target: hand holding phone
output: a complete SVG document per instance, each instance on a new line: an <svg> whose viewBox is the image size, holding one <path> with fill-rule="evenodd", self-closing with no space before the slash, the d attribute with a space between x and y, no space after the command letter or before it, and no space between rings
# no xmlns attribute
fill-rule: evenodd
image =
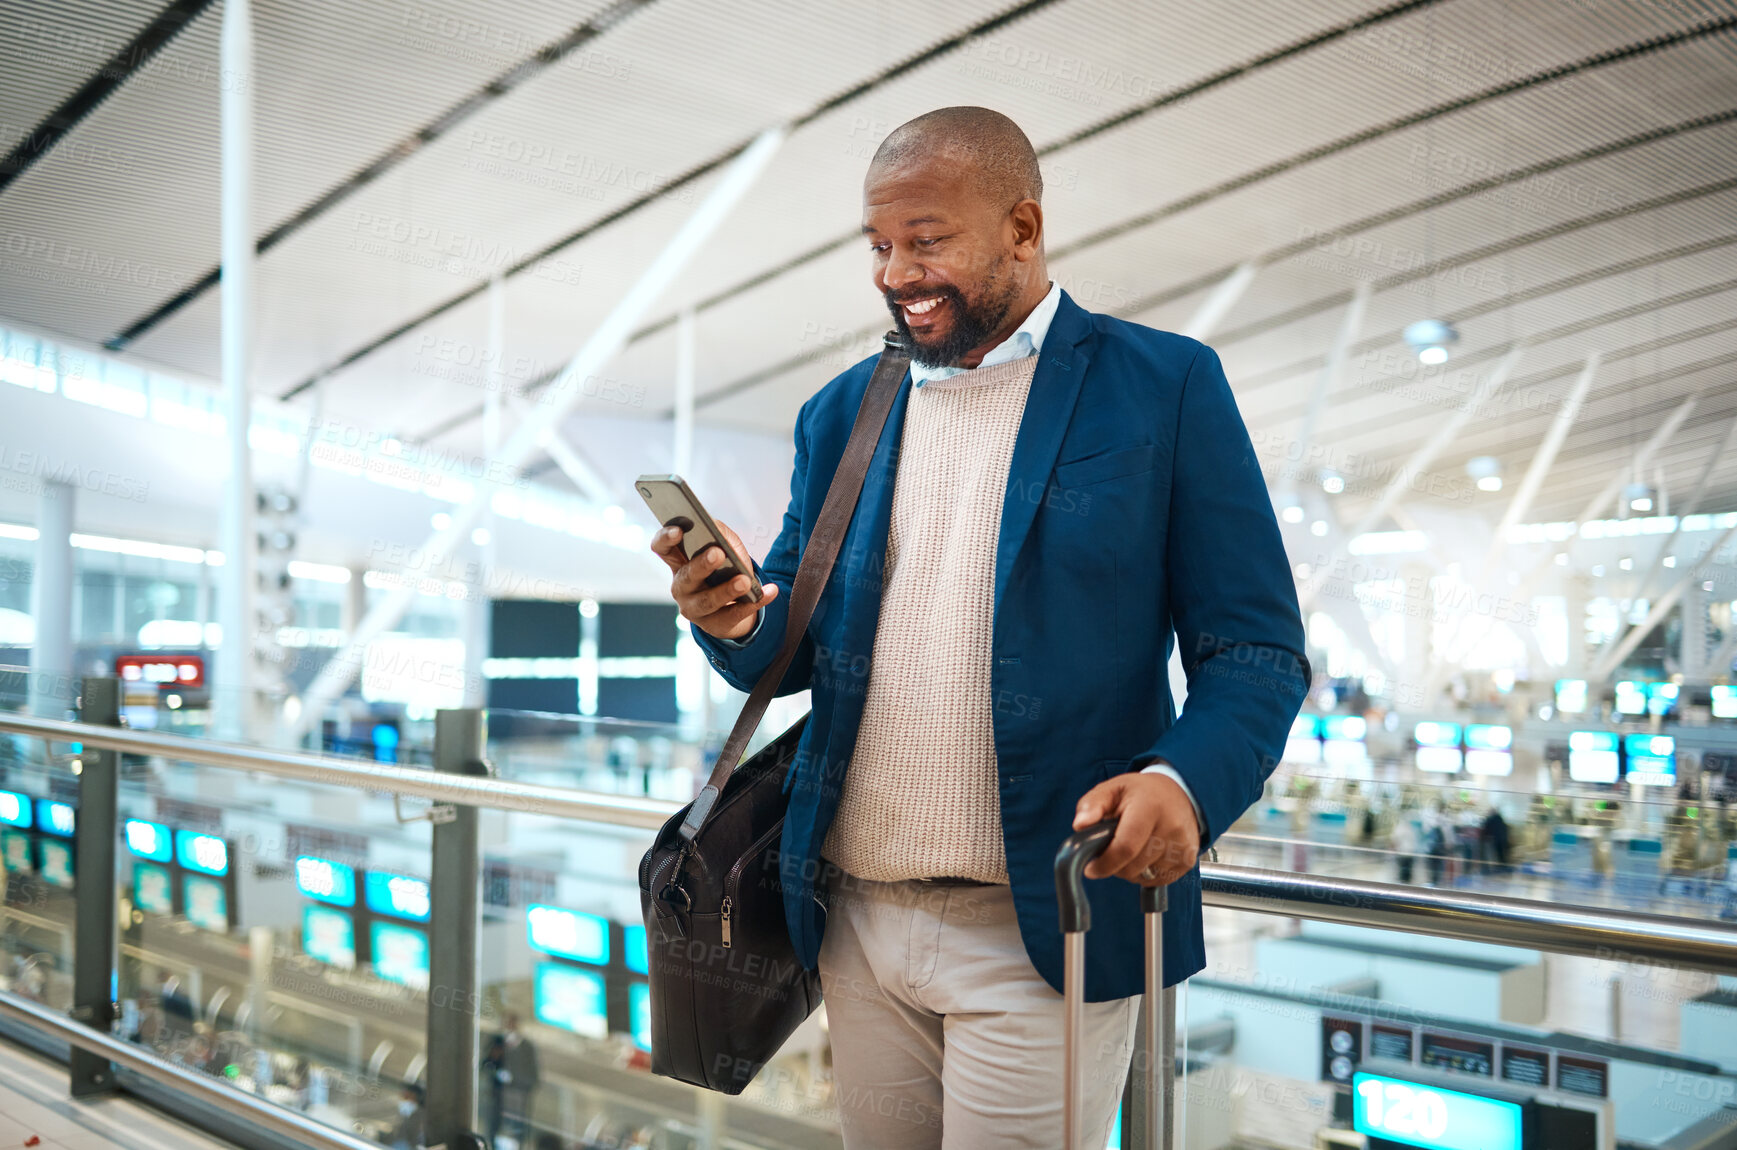
<svg viewBox="0 0 1737 1150"><path fill-rule="evenodd" d="M663 526L653 539L650 548L672 570L671 594L683 616L711 636L738 639L752 631L760 607L779 592L776 584L760 584L739 538L727 526L712 519L679 475L646 475L636 481L636 489Z"/></svg>

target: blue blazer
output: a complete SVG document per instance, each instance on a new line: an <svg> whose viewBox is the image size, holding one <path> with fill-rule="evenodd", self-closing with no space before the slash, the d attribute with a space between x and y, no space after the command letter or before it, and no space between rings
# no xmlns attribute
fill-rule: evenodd
<svg viewBox="0 0 1737 1150"><path fill-rule="evenodd" d="M1010 467L995 563L992 700L1005 852L1021 934L1034 968L1059 992L1063 964L1052 864L1082 795L1103 780L1162 757L1188 782L1213 840L1260 797L1311 679L1292 576L1262 474L1216 353L1195 340L1085 311L1065 294L1042 348ZM815 892L820 854L856 743L873 653L907 384L893 406L837 564L779 693L812 690L812 714L786 785L791 800L782 835L781 869L788 927L801 961L816 966L826 914ZM747 692L772 661L784 636L790 587L872 371L872 358L839 374L804 405L796 422L793 489L780 534L761 567L762 578L781 585L752 640L736 647L693 632L713 664L732 685ZM1143 991L1143 933L1138 887L1120 878L1087 881L1094 922L1086 947L1086 998L1099 1002ZM1173 886L1165 928L1165 982L1175 983L1204 967L1198 870ZM1188 678L1186 710L1176 717L1166 671L1174 634Z"/></svg>

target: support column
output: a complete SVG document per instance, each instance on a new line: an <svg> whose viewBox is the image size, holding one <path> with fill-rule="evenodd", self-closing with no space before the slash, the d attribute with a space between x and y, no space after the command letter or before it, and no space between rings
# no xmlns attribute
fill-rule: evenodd
<svg viewBox="0 0 1737 1150"><path fill-rule="evenodd" d="M478 579L468 588L465 609L465 654L462 705L467 708L483 708L488 701L483 666L491 645L492 611L490 589L498 559L497 544L494 537L495 519L491 506L483 511L479 519L484 541L478 545ZM505 285L498 269L491 278L487 295L488 313L487 343L489 359L482 420L484 460L489 469L495 465L501 437L503 390L506 385L504 368Z"/></svg>
<svg viewBox="0 0 1737 1150"><path fill-rule="evenodd" d="M252 282L255 247L251 215L253 104L253 36L250 0L225 0L221 33L220 93L221 141L221 367L228 446L229 476L221 491L220 546L224 556L218 606L222 641L217 653L212 699L217 737L229 741L246 740L253 705L252 662L254 575L254 489L249 451Z"/></svg>
<svg viewBox="0 0 1737 1150"><path fill-rule="evenodd" d="M44 482L38 497L37 527L38 535L31 589L31 611L35 635L30 660L28 704L31 713L43 717L64 718L72 705L73 639L72 592L75 579L71 540L77 489L66 483Z"/></svg>
<svg viewBox="0 0 1737 1150"><path fill-rule="evenodd" d="M1589 578L1578 574L1571 574L1563 580L1567 634L1567 660L1564 677L1584 679L1588 675L1589 666L1586 623L1589 602L1591 597Z"/></svg>
<svg viewBox="0 0 1737 1150"><path fill-rule="evenodd" d="M117 914L116 865L118 789L118 752L88 749L78 759L79 804L75 833L76 900L72 1019L106 1035L114 1018L113 987L115 968ZM120 721L121 683L118 678L84 678L80 699L80 717L83 722L119 727ZM107 1093L114 1088L114 1071L109 1061L94 1053L74 1046L70 1054L70 1092L75 1098Z"/></svg>
<svg viewBox="0 0 1737 1150"><path fill-rule="evenodd" d="M1390 694L1402 710L1427 709L1433 701L1424 697L1424 688L1429 676L1433 650L1434 599L1431 586L1432 568L1420 562L1401 565L1402 588L1401 596L1404 612L1402 627L1403 652L1399 683Z"/></svg>
<svg viewBox="0 0 1737 1150"><path fill-rule="evenodd" d="M696 322L694 310L688 307L680 313L678 321L674 409L674 435L672 457L672 473L691 479L696 376L695 328Z"/></svg>
<svg viewBox="0 0 1737 1150"><path fill-rule="evenodd" d="M438 805L433 810L430 937L436 943L431 947L426 1050L427 1145L452 1148L475 1145L473 1130L478 1060L478 894L480 863L479 816L474 806ZM487 774L485 720L481 709L437 711L433 768L440 772L474 776Z"/></svg>
<svg viewBox="0 0 1737 1150"><path fill-rule="evenodd" d="M1709 595L1703 588L1702 581L1693 581L1684 589L1680 604L1678 659L1680 672L1686 680L1698 681L1706 677L1705 664L1709 655L1707 639L1708 624L1707 613Z"/></svg>

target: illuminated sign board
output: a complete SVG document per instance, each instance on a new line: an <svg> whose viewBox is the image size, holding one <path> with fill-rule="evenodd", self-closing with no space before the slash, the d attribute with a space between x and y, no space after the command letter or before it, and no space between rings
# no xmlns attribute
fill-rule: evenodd
<svg viewBox="0 0 1737 1150"><path fill-rule="evenodd" d="M429 944L427 934L421 930L386 922L373 922L370 927L372 965L377 976L386 980L421 989L427 989L429 975Z"/></svg>
<svg viewBox="0 0 1737 1150"><path fill-rule="evenodd" d="M344 969L353 969L356 963L354 922L349 914L341 910L316 905L304 907L302 948L303 952L321 962Z"/></svg>
<svg viewBox="0 0 1737 1150"><path fill-rule="evenodd" d="M221 876L227 874L229 867L227 843L216 836L181 830L175 833L177 859L184 869L204 874Z"/></svg>
<svg viewBox="0 0 1737 1150"><path fill-rule="evenodd" d="M175 687L190 689L202 688L205 684L204 659L195 655L122 655L115 658L116 674L128 685L151 686L160 688Z"/></svg>
<svg viewBox="0 0 1737 1150"><path fill-rule="evenodd" d="M1468 749L1474 749L1498 751L1510 751L1512 746L1512 732L1510 727L1504 725L1470 724L1465 728L1465 743Z"/></svg>
<svg viewBox="0 0 1737 1150"><path fill-rule="evenodd" d="M224 883L216 879L195 874L184 876L183 887L185 917L196 926L209 931L224 933L230 928L227 901L227 891Z"/></svg>
<svg viewBox="0 0 1737 1150"><path fill-rule="evenodd" d="M173 841L168 828L164 825L135 819L127 819L124 825L124 832L129 851L136 856L158 862L168 863L173 855Z"/></svg>
<svg viewBox="0 0 1737 1150"><path fill-rule="evenodd" d="M76 809L69 804L39 798L36 803L36 815L39 828L45 832L63 837L70 837L74 835L76 827Z"/></svg>
<svg viewBox="0 0 1737 1150"><path fill-rule="evenodd" d="M641 975L649 975L649 970L646 926L642 924L632 924L624 927L623 948L624 952L623 959L628 970Z"/></svg>
<svg viewBox="0 0 1737 1150"><path fill-rule="evenodd" d="M369 871L365 878L365 899L367 907L375 913L426 922L430 916L431 903L429 883L424 880L402 875Z"/></svg>
<svg viewBox="0 0 1737 1150"><path fill-rule="evenodd" d="M133 901L136 907L147 912L161 914L173 913L172 879L167 868L146 862L135 862L133 869Z"/></svg>
<svg viewBox="0 0 1737 1150"><path fill-rule="evenodd" d="M1308 714L1299 714L1294 719L1291 728L1289 739L1307 739L1320 737L1321 720L1319 716Z"/></svg>
<svg viewBox="0 0 1737 1150"><path fill-rule="evenodd" d="M649 985L645 983L633 983L629 989L629 1015L632 1041L641 1049L647 1051L651 1050L651 1018Z"/></svg>
<svg viewBox="0 0 1737 1150"><path fill-rule="evenodd" d="M311 856L300 856L295 861L296 889L306 897L339 906L354 906L356 893L355 870L350 866Z"/></svg>
<svg viewBox="0 0 1737 1150"><path fill-rule="evenodd" d="M1737 686L1723 685L1716 685L1710 688L1711 713L1714 718L1737 718Z"/></svg>
<svg viewBox="0 0 1737 1150"><path fill-rule="evenodd" d="M0 824L27 830L32 826L32 803L30 797L23 794L7 791L0 791Z"/></svg>
<svg viewBox="0 0 1737 1150"><path fill-rule="evenodd" d="M1677 703L1680 691L1677 684L1667 682L1649 684L1647 692L1647 711L1654 715L1664 715L1673 711Z"/></svg>
<svg viewBox="0 0 1737 1150"><path fill-rule="evenodd" d="M601 916L544 905L532 905L527 910L527 930L530 947L545 953L588 963L607 964L610 956L608 920Z"/></svg>
<svg viewBox="0 0 1737 1150"><path fill-rule="evenodd" d="M1556 710L1569 714L1584 713L1587 707L1588 685L1585 679L1562 679L1555 682Z"/></svg>
<svg viewBox="0 0 1737 1150"><path fill-rule="evenodd" d="M1524 1150L1524 1111L1520 1104L1359 1071L1353 1079L1353 1125L1355 1132L1428 1150Z"/></svg>
<svg viewBox="0 0 1737 1150"><path fill-rule="evenodd" d="M1632 784L1647 786L1673 786L1676 781L1674 739L1671 735L1631 734L1624 738L1624 749L1627 755L1626 781Z"/></svg>
<svg viewBox="0 0 1737 1150"><path fill-rule="evenodd" d="M1367 725L1363 717L1355 715L1330 715L1322 718L1322 732L1324 737L1329 740L1362 741L1365 737Z"/></svg>
<svg viewBox="0 0 1737 1150"><path fill-rule="evenodd" d="M1633 715L1644 715L1647 710L1647 684L1636 681L1621 681L1615 684L1615 708L1619 713Z"/></svg>
<svg viewBox="0 0 1737 1150"><path fill-rule="evenodd" d="M1429 746L1420 746L1415 753L1415 764L1418 770L1426 772L1450 774L1459 772L1463 764L1462 752L1456 748Z"/></svg>
<svg viewBox="0 0 1737 1150"><path fill-rule="evenodd" d="M543 1023L593 1038L606 1038L608 1031L604 980L601 974L557 963L537 963L534 974L533 1003L535 1017Z"/></svg>
<svg viewBox="0 0 1737 1150"><path fill-rule="evenodd" d="M1569 734L1569 773L1572 780L1588 783L1614 784L1617 780L1619 771L1617 733L1608 731L1576 731Z"/></svg>
<svg viewBox="0 0 1737 1150"><path fill-rule="evenodd" d="M74 852L69 844L55 839L42 839L39 843L40 875L48 884L64 889L73 889L75 885L75 873Z"/></svg>
<svg viewBox="0 0 1737 1150"><path fill-rule="evenodd" d="M1423 721L1416 724L1414 731L1414 739L1420 747L1449 748L1458 748L1461 741L1461 727L1457 723L1434 721Z"/></svg>
<svg viewBox="0 0 1737 1150"><path fill-rule="evenodd" d="M13 829L0 830L0 862L6 872L30 873L33 869L30 837L23 832Z"/></svg>

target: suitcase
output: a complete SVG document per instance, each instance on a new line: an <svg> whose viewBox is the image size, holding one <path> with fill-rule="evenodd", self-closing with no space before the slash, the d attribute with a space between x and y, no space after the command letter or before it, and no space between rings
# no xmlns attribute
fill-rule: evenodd
<svg viewBox="0 0 1737 1150"><path fill-rule="evenodd" d="M1103 1150L1082 1145L1083 1061L1081 1054L1084 995L1084 947L1092 916L1084 889L1084 868L1109 845L1117 824L1113 818L1072 834L1062 843L1055 858L1055 877L1064 949L1065 1150ZM1162 973L1163 963L1162 916L1167 907L1167 887L1142 887L1142 904L1145 915L1146 969L1140 1021L1145 1043L1133 1063L1134 1090L1145 1094L1144 1147L1148 1150L1170 1150L1168 1100L1173 1072L1172 1022L1165 1008ZM1124 1126L1134 1118L1129 1107L1124 1110Z"/></svg>

